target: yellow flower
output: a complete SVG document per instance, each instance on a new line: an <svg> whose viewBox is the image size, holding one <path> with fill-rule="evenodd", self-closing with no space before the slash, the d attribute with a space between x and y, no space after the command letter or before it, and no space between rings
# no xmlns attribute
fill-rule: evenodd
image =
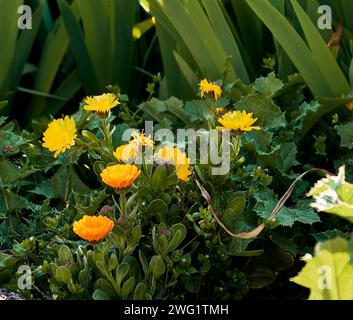
<svg viewBox="0 0 353 320"><path fill-rule="evenodd" d="M185 182L189 180L189 176L192 172L189 169L190 160L180 149L176 147L174 148L170 146L166 146L166 147L159 149L155 154L156 157L161 157L164 161L173 163L176 168L176 173L179 179Z"/></svg>
<svg viewBox="0 0 353 320"><path fill-rule="evenodd" d="M353 101L351 102L346 104L345 107L350 111L352 111L353 109Z"/></svg>
<svg viewBox="0 0 353 320"><path fill-rule="evenodd" d="M221 87L208 81L207 79L202 79L199 85L201 94L201 97L203 97L207 95L208 94L213 94L214 96L214 100L218 100L221 96L222 95L222 91Z"/></svg>
<svg viewBox="0 0 353 320"><path fill-rule="evenodd" d="M148 148L154 148L154 142L150 137L146 137L144 133L139 133L135 131L131 134L131 135L133 139L126 144L119 146L113 154L117 160L127 163L132 161L135 160L143 146L147 147Z"/></svg>
<svg viewBox="0 0 353 320"><path fill-rule="evenodd" d="M253 118L251 113L247 113L244 111L233 111L227 113L217 120L224 126L222 127L217 125L217 129L222 130L229 130L239 132L245 131L260 130L261 128L256 126L252 126L257 120L257 118Z"/></svg>
<svg viewBox="0 0 353 320"><path fill-rule="evenodd" d="M85 240L90 242L99 241L103 239L111 232L114 227L114 222L106 216L91 216L85 215L81 220L74 222L73 231L80 237Z"/></svg>
<svg viewBox="0 0 353 320"><path fill-rule="evenodd" d="M133 138L134 139L129 142L138 146L138 147L145 146L152 148L154 148L154 141L149 137L151 136L146 137L145 133L138 133L137 131L133 131L131 135Z"/></svg>
<svg viewBox="0 0 353 320"><path fill-rule="evenodd" d="M126 144L119 146L113 154L116 159L125 163L127 163L134 160L137 157L138 153L137 146L131 143L127 143L129 144Z"/></svg>
<svg viewBox="0 0 353 320"><path fill-rule="evenodd" d="M66 150L71 148L75 143L75 138L77 137L76 130L76 125L75 121L73 117L65 116L65 119L58 119L54 120L49 124L47 129L43 135L43 146L53 152L55 151L54 158L56 158L60 153L64 153Z"/></svg>
<svg viewBox="0 0 353 320"><path fill-rule="evenodd" d="M114 94L108 93L104 93L106 94L98 95L100 96L87 97L83 100L85 104L84 109L88 111L94 111L98 113L108 113L111 109L120 104L117 98Z"/></svg>
<svg viewBox="0 0 353 320"><path fill-rule="evenodd" d="M129 187L138 177L140 175L140 171L136 165L124 164L119 164L115 165L109 166L103 170L100 174L103 182L108 185L116 189L125 189Z"/></svg>

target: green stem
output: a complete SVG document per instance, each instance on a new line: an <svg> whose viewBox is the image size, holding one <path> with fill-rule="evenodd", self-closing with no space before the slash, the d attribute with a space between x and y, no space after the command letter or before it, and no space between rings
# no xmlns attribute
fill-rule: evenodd
<svg viewBox="0 0 353 320"><path fill-rule="evenodd" d="M120 192L119 190L120 199L119 197L120 211L121 216L125 216L125 217L127 216L126 211L126 195L127 191L125 190L121 190Z"/></svg>
<svg viewBox="0 0 353 320"><path fill-rule="evenodd" d="M67 179L66 183L65 194L64 198L65 202L67 202L69 197L70 192L72 187L72 164L70 160L70 164L67 165Z"/></svg>
<svg viewBox="0 0 353 320"><path fill-rule="evenodd" d="M112 154L114 151L112 143L112 140L110 136L110 126L108 122L107 123L106 118L101 119L103 129L104 141L105 141L107 146L111 152Z"/></svg>

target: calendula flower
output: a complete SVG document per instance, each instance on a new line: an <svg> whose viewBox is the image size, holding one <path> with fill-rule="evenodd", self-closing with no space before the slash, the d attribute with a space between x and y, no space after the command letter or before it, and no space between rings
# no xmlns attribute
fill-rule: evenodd
<svg viewBox="0 0 353 320"><path fill-rule="evenodd" d="M154 148L154 141L149 137L151 136L146 137L145 133L139 133L135 131L133 131L131 135L133 139L129 142L136 145L139 147L144 146L146 146L152 148Z"/></svg>
<svg viewBox="0 0 353 320"><path fill-rule="evenodd" d="M352 111L353 109L353 101L351 102L346 104L345 107L350 111Z"/></svg>
<svg viewBox="0 0 353 320"><path fill-rule="evenodd" d="M85 240L90 242L94 242L102 240L111 232L114 227L114 222L106 216L90 216L86 215L80 220L75 222L73 226L73 231L81 238Z"/></svg>
<svg viewBox="0 0 353 320"><path fill-rule="evenodd" d="M179 179L185 182L189 180L189 176L192 172L189 169L190 160L180 149L176 147L167 146L165 147L160 149L156 152L154 156L157 158L162 158L165 162L169 163L173 163L176 168L176 173Z"/></svg>
<svg viewBox="0 0 353 320"><path fill-rule="evenodd" d="M154 147L154 142L150 137L146 137L146 136L143 132L141 133L134 131L131 135L133 139L128 142L128 143L118 147L114 153L113 154L117 160L121 161L125 163L129 163L135 160L137 156L138 156L140 151L142 151L142 147L150 148L153 149Z"/></svg>
<svg viewBox="0 0 353 320"><path fill-rule="evenodd" d="M108 113L111 109L120 104L117 98L114 94L108 93L106 93L101 95L90 97L86 97L84 100L85 106L84 104L84 109L88 111L94 111L99 114L100 113L104 113L102 114Z"/></svg>
<svg viewBox="0 0 353 320"><path fill-rule="evenodd" d="M75 121L73 117L65 116L65 119L58 119L54 120L49 124L47 129L43 135L43 146L53 152L55 151L54 158L56 158L60 153L64 153L66 150L71 148L75 144L75 140L77 136L76 131L76 125Z"/></svg>
<svg viewBox="0 0 353 320"><path fill-rule="evenodd" d="M207 79L202 79L199 85L201 94L201 97L203 97L209 94L214 96L214 100L218 100L221 96L222 95L222 91L221 87L208 81Z"/></svg>
<svg viewBox="0 0 353 320"><path fill-rule="evenodd" d="M118 147L117 148L113 154L116 159L125 163L128 163L132 161L137 157L138 153L138 149L136 145L131 143L127 143L129 144L125 144Z"/></svg>
<svg viewBox="0 0 353 320"><path fill-rule="evenodd" d="M257 118L252 118L253 114L251 113L247 113L244 111L233 111L227 113L217 120L224 126L222 127L217 125L217 129L222 130L229 130L237 132L249 131L256 130L260 130L261 128L256 126L252 126L257 120Z"/></svg>
<svg viewBox="0 0 353 320"><path fill-rule="evenodd" d="M118 164L116 165L109 166L102 171L100 175L104 183L116 189L125 189L131 186L132 183L137 179L141 172L136 165L124 164Z"/></svg>

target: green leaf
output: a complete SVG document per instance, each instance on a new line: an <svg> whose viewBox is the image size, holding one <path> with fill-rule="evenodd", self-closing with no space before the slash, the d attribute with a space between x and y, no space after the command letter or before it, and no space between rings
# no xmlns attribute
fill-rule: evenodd
<svg viewBox="0 0 353 320"><path fill-rule="evenodd" d="M23 4L23 0L13 0L11 1L1 1L0 4L0 43L7 45L3 48L0 53L0 87L2 87L4 81L8 75L12 60L16 53L16 43L19 30L17 23L19 16L16 14L19 7Z"/></svg>
<svg viewBox="0 0 353 320"><path fill-rule="evenodd" d="M168 206L165 201L164 201L161 199L154 199L149 205L146 210L146 213L151 214L149 215L155 216L157 215L160 219L161 221L165 221L167 213L168 213Z"/></svg>
<svg viewBox="0 0 353 320"><path fill-rule="evenodd" d="M256 91L264 94L270 98L272 98L275 94L277 92L283 87L283 84L281 80L277 79L274 72L272 72L266 77L261 77L255 80L254 89L255 87Z"/></svg>
<svg viewBox="0 0 353 320"><path fill-rule="evenodd" d="M65 245L64 245L62 246L61 246L58 252L58 256L60 265L64 265L68 263L70 263L70 264L74 262L72 254L69 248Z"/></svg>
<svg viewBox="0 0 353 320"><path fill-rule="evenodd" d="M183 224L179 223L174 225L170 228L171 235L171 239L168 244L168 250L169 252L173 252L184 240L186 236L187 231L185 226Z"/></svg>
<svg viewBox="0 0 353 320"><path fill-rule="evenodd" d="M70 280L72 280L72 276L71 273L67 268L63 266L60 266L56 269L55 274L55 279L60 283L62 283L68 285Z"/></svg>
<svg viewBox="0 0 353 320"><path fill-rule="evenodd" d="M269 1L257 0L246 0L247 4L252 8L257 15L269 29L275 38L288 55L291 60L302 75L307 84L315 96L335 96L333 89L328 82L332 82L319 68L313 54L304 41L288 21L285 16L276 9Z"/></svg>
<svg viewBox="0 0 353 320"><path fill-rule="evenodd" d="M7 100L3 101L0 101L0 110L7 106L8 102Z"/></svg>
<svg viewBox="0 0 353 320"><path fill-rule="evenodd" d="M70 39L70 46L72 50L76 60L79 75L87 93L91 93L96 92L100 89L100 84L97 77L94 67L84 40L83 34L72 10L67 2L63 0L58 1L59 8L63 18L66 29Z"/></svg>
<svg viewBox="0 0 353 320"><path fill-rule="evenodd" d="M266 94L262 93L258 93L256 94L250 94L246 96L242 96L239 102L235 104L236 109L240 111L244 111L253 113L254 118L258 119L254 125L259 126L263 129L262 130L274 128L281 127L285 126L286 122L284 116L284 114L279 107L274 104L271 99Z"/></svg>
<svg viewBox="0 0 353 320"><path fill-rule="evenodd" d="M127 275L129 271L129 264L125 262L123 262L118 266L116 270L116 274L115 278L116 284L118 288L121 288L121 284L123 280Z"/></svg>
<svg viewBox="0 0 353 320"><path fill-rule="evenodd" d="M125 282L122 288L122 297L125 301L128 298L129 294L133 291L135 284L135 279L136 278L132 277Z"/></svg>
<svg viewBox="0 0 353 320"><path fill-rule="evenodd" d="M291 0L292 5L304 32L307 42L311 50L314 59L323 76L328 75L331 76L325 78L329 85L334 97L338 97L344 94L348 94L350 91L350 87L346 79L344 74L324 40L321 36L319 31L316 25L314 25L310 18L296 0Z"/></svg>
<svg viewBox="0 0 353 320"><path fill-rule="evenodd" d="M274 282L276 277L275 275L275 271L261 267L259 267L247 275L248 284L249 288L256 289L264 288Z"/></svg>
<svg viewBox="0 0 353 320"><path fill-rule="evenodd" d="M293 166L299 164L296 159L297 151L296 145L292 141L287 143L279 144L274 147L270 152L263 152L259 151L257 159L260 164L262 168L267 168L273 170L274 172L278 172L284 173L288 171Z"/></svg>
<svg viewBox="0 0 353 320"><path fill-rule="evenodd" d="M233 225L233 221L239 219L242 215L244 211L246 203L246 201L245 197L241 196L237 196L231 200L225 209L223 214L221 215L221 219L223 223L227 226Z"/></svg>
<svg viewBox="0 0 353 320"><path fill-rule="evenodd" d="M161 190L161 188L163 185L167 177L167 172L165 167L161 165L157 167L153 173L150 186L151 186L152 190L156 191Z"/></svg>
<svg viewBox="0 0 353 320"><path fill-rule="evenodd" d="M111 300L109 296L110 295L108 295L103 291L99 289L96 289L93 294L92 297L95 300Z"/></svg>
<svg viewBox="0 0 353 320"><path fill-rule="evenodd" d="M285 226L291 227L295 222L300 222L306 224L312 224L321 221L319 217L310 206L308 202L309 201L301 200L296 203L295 207L290 208L283 206L277 215L275 219L280 225ZM275 207L278 201L278 200L274 193L269 189L265 189L253 194L257 202L253 209L258 215L264 219L268 218Z"/></svg>
<svg viewBox="0 0 353 320"><path fill-rule="evenodd" d="M351 121L350 123L336 126L337 132L341 139L341 146L346 148L351 149L353 148L353 124Z"/></svg>
<svg viewBox="0 0 353 320"><path fill-rule="evenodd" d="M139 282L141 283L138 283L135 289L134 295L133 299L136 300L146 300L147 288L146 284L143 282Z"/></svg>
<svg viewBox="0 0 353 320"><path fill-rule="evenodd" d="M304 267L298 275L290 280L300 285L310 289L309 300L353 300L353 264L350 263L350 257L348 249L348 242L341 238L337 238L319 244L316 248L314 258L307 260Z"/></svg>
<svg viewBox="0 0 353 320"><path fill-rule="evenodd" d="M148 274L152 276L154 279L158 279L160 277L164 274L166 269L165 266L163 259L159 256L153 256L149 264L148 270Z"/></svg>

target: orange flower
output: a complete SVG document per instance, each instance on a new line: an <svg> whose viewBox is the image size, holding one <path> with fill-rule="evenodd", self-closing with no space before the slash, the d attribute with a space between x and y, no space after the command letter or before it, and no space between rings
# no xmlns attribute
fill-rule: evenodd
<svg viewBox="0 0 353 320"><path fill-rule="evenodd" d="M352 111L353 109L353 101L351 102L346 104L345 107L350 111Z"/></svg>
<svg viewBox="0 0 353 320"><path fill-rule="evenodd" d="M124 164L118 164L116 165L109 166L102 171L101 176L104 183L116 189L126 189L137 179L141 172L136 165Z"/></svg>
<svg viewBox="0 0 353 320"><path fill-rule="evenodd" d="M114 222L106 216L91 216L85 215L81 220L74 222L73 231L81 238L85 240L90 242L99 241L103 239L111 232L114 227Z"/></svg>

